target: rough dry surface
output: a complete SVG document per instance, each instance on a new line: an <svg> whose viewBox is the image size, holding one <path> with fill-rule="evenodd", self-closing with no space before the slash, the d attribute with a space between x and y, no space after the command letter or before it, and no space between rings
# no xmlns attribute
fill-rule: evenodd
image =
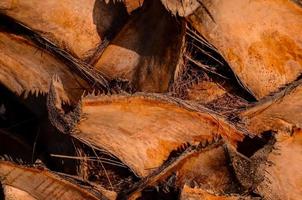
<svg viewBox="0 0 302 200"><path fill-rule="evenodd" d="M185 184L182 190L180 199L183 200L237 200L244 199L234 196L220 196L212 194L208 192L207 191L200 188L192 188Z"/></svg>
<svg viewBox="0 0 302 200"><path fill-rule="evenodd" d="M84 89L89 87L85 81L74 73L63 63L56 59L51 55L44 51L38 48L32 43L24 38L11 34L0 32L0 82L9 89L18 95L25 93L25 97L29 93L38 95L40 93L48 93L52 76L56 75L62 78L66 91L70 98L74 100L80 97Z"/></svg>
<svg viewBox="0 0 302 200"><path fill-rule="evenodd" d="M222 145L214 148L208 151L197 153L189 158L184 163L177 171L177 177L176 179L177 185L183 186L186 183L192 185L197 184L195 185L199 187L216 193L217 194L228 192L233 188L232 182L232 176L228 168L228 162L225 153L224 147Z"/></svg>
<svg viewBox="0 0 302 200"><path fill-rule="evenodd" d="M82 189L79 184L75 184L45 170L23 167L25 166L19 166L6 161L0 161L0 174L1 180L3 185L8 185L24 191L28 193L32 196L37 199L54 200L52 199L67 200L73 199L76 200L96 200L100 198L89 192L93 192L92 188L90 188L90 191Z"/></svg>
<svg viewBox="0 0 302 200"><path fill-rule="evenodd" d="M136 173L140 176L146 176L154 169L160 166L168 157L171 151L176 149L184 144L204 141L208 140L212 141L216 136L220 135L228 139L230 143L235 144L243 138L243 133L228 123L221 117L203 108L160 95L142 95L128 96L119 95L115 96L88 96L82 99L81 106L81 118L75 128L73 136L94 146L105 149L117 157L131 168Z"/></svg>
<svg viewBox="0 0 302 200"><path fill-rule="evenodd" d="M276 142L274 146L274 150L268 155L264 170L264 180L257 186L256 191L267 200L278 200L291 199L295 200L302 199L302 175L301 171L302 159L302 130L298 130L291 136L284 134L278 134L276 137Z"/></svg>
<svg viewBox="0 0 302 200"><path fill-rule="evenodd" d="M249 90L259 99L277 90L283 85L291 82L297 78L302 72L302 19L302 7L300 7L292 1L278 0L257 1L241 0L207 0L203 3L211 13L212 18L201 8L194 12L188 19L194 27L214 45L223 55L235 73Z"/></svg>
<svg viewBox="0 0 302 200"><path fill-rule="evenodd" d="M149 0L144 2L143 6L140 11L132 16L131 17L128 22L105 50L97 63L95 68L113 79L122 79L130 82L134 87L140 91L151 92L163 92L167 90L174 77L174 73L179 63L181 56L181 48L183 44L184 28L183 21L180 19L176 21L175 18L168 13L158 0Z"/></svg>
<svg viewBox="0 0 302 200"><path fill-rule="evenodd" d="M292 132L294 128L302 128L302 80L295 82L280 92L275 94L274 96L270 96L254 105L241 113L241 117L246 126L252 133L259 134L266 131L284 131L290 133Z"/></svg>
<svg viewBox="0 0 302 200"><path fill-rule="evenodd" d="M30 27L38 31L46 37L64 49L67 49L79 57L86 56L86 53L95 48L104 38L106 30L112 31L112 26L119 24L118 20L123 20L127 15L126 9L122 7L122 3L117 3L114 6L112 2L107 5L104 1L98 0L62 0L59 2L55 0L42 1L38 0L12 1L4 1L3 6L0 5L0 11L8 15Z"/></svg>

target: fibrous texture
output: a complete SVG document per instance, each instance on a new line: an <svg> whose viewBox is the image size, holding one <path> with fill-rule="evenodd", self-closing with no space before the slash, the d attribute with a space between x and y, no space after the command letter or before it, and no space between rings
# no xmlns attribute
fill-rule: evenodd
<svg viewBox="0 0 302 200"><path fill-rule="evenodd" d="M240 114L243 121L251 132L258 134L260 134L266 131L273 131L277 132L279 131L283 132L292 133L294 129L302 127L302 116L301 112L302 104L302 86L301 81L297 81L285 88L281 91L272 96L270 96L257 103L257 104L245 110Z"/></svg>
<svg viewBox="0 0 302 200"><path fill-rule="evenodd" d="M302 200L302 147L302 0L296 0L72 0L0 0L0 199L12 200L77 199L143 200L150 199L169 200L173 199L192 200Z"/></svg>
<svg viewBox="0 0 302 200"><path fill-rule="evenodd" d="M302 47L301 43L302 37L300 33L302 32L302 8L291 1L276 0L260 1L236 0L224 0L220 1L203 1L211 14L211 18L202 7L187 18L196 29L210 42L220 51L235 73L252 94L259 99L277 90L282 86L295 80L302 73Z"/></svg>
<svg viewBox="0 0 302 200"><path fill-rule="evenodd" d="M127 16L127 13L120 3L114 6L112 2L108 4L101 0L63 0L59 2L53 0L45 1L34 0L32 1L7 1L3 9L0 6L0 11L9 16L34 29L63 49L66 49L78 57L82 58L86 56L89 51L96 48L99 43L103 40L106 35L106 31L110 33L114 31L115 26Z"/></svg>
<svg viewBox="0 0 302 200"><path fill-rule="evenodd" d="M195 105L158 95L142 95L128 96L119 95L115 96L106 96L102 95L98 96L90 95L83 98L79 106L81 109L79 123L75 125L72 135L96 147L103 148L117 157L125 163L136 173L140 176L146 176L154 169L160 166L168 157L171 151L176 149L184 144L189 143L194 144L202 141L213 140L219 136L225 137L234 145L244 137L243 132L238 131L235 127L216 114L206 112L206 109Z"/></svg>
<svg viewBox="0 0 302 200"><path fill-rule="evenodd" d="M92 186L90 192L73 183L63 179L56 175L46 170L27 168L23 166L19 166L6 161L0 161L0 175L2 184L11 186L24 191L28 193L35 198L40 199L61 199L59 200L70 199L80 200L82 199L89 200L104 199L105 197L94 195Z"/></svg>
<svg viewBox="0 0 302 200"><path fill-rule="evenodd" d="M267 157L267 162L262 165L266 165L262 168L264 171L264 178L262 182L257 186L256 191L261 194L264 198L269 200L296 199L302 199L302 177L301 170L302 156L301 152L302 146L302 134L301 130L296 130L291 137L285 134L281 134L276 137L276 143L274 144L274 148Z"/></svg>
<svg viewBox="0 0 302 200"><path fill-rule="evenodd" d="M87 84L81 77L76 74L67 66L62 62L38 47L30 41L22 37L12 34L4 32L0 32L0 74L0 82L9 89L18 95L25 93L25 97L30 93L35 94L35 95L48 93L52 76L56 75L62 78L65 85L65 89L72 100L74 100L80 97L84 90L90 88Z"/></svg>

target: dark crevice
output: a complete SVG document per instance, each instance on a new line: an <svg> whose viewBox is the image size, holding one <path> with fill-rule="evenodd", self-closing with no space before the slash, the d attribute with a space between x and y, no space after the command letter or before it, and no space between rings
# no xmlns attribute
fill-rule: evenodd
<svg viewBox="0 0 302 200"><path fill-rule="evenodd" d="M0 181L0 200L5 200L4 188L3 187Z"/></svg>
<svg viewBox="0 0 302 200"><path fill-rule="evenodd" d="M251 157L257 151L262 148L271 141L274 136L272 133L272 132L269 131L262 134L261 133L261 137L256 136L252 138L248 136L245 137L242 142L239 142L237 147L237 151L242 154L248 157Z"/></svg>
<svg viewBox="0 0 302 200"><path fill-rule="evenodd" d="M113 186L114 191L118 192L124 188L140 180L123 162L116 157L111 154L104 149L98 150L88 145L75 140L74 139L75 146L81 157L94 157L94 161L88 160L83 159L81 165L84 167L79 169L79 174L85 174L87 180L96 183L109 190L112 190L111 186Z"/></svg>
<svg viewBox="0 0 302 200"><path fill-rule="evenodd" d="M233 190L232 193L236 193L241 194L244 192L244 188L240 183L240 181L239 181L235 172L235 170L232 164L232 161L230 155L228 151L227 146L224 145L224 152L226 159L227 165L226 165L230 174L231 177L234 185L232 186Z"/></svg>
<svg viewBox="0 0 302 200"><path fill-rule="evenodd" d="M243 85L239 79L233 71L227 62L214 46L207 41L202 35L198 34L196 30L188 24L188 33L186 38L188 51L191 53L190 57L194 60L209 67L209 70L203 70L213 81L218 83L224 87L228 91L250 102L256 101L256 99ZM199 37L208 44L203 43L198 41L197 37ZM193 65L195 63L190 63Z"/></svg>

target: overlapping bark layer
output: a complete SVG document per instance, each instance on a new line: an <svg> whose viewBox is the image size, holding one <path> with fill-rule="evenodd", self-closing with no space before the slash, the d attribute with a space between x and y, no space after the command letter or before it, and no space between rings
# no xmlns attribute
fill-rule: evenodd
<svg viewBox="0 0 302 200"><path fill-rule="evenodd" d="M28 193L35 198L40 199L75 199L79 200L82 199L88 200L105 199L107 198L102 196L97 196L97 193L93 195L93 190L98 191L92 187L90 187L90 191L84 189L77 184L68 181L44 169L34 169L16 165L11 163L7 161L0 161L0 175L2 184L11 186L24 191ZM107 193L110 194L110 192Z"/></svg>
<svg viewBox="0 0 302 200"><path fill-rule="evenodd" d="M78 57L82 58L87 56L91 50L95 49L100 42L107 36L105 32L112 34L117 25L120 25L127 16L127 12L122 3L113 4L113 1L107 4L103 1L99 0L79 0L75 1L71 0L63 0L59 3L53 0L45 1L33 0L35 1L6 1L3 7L0 7L0 11L39 32L63 49L66 49Z"/></svg>
<svg viewBox="0 0 302 200"><path fill-rule="evenodd" d="M291 1L275 0L271 0L263 2L259 1L237 0L227 0L223 1L202 1L209 11L210 15L201 7L187 18L196 29L211 43L221 52L236 74L247 88L259 99L276 91L282 86L295 80L302 73L302 48L301 43L302 21L300 20L302 16L302 8ZM268 14L267 10L271 11Z"/></svg>
<svg viewBox="0 0 302 200"><path fill-rule="evenodd" d="M0 107L0 198L33 200L48 199L190 199L233 200L237 199L302 200L301 152L302 138L301 110L302 80L302 37L302 9L300 1L271 0L263 1L229 0L100 0L24 1L2 0L0 6Z"/></svg>
<svg viewBox="0 0 302 200"><path fill-rule="evenodd" d="M291 133L297 128L302 128L302 116L301 112L302 104L302 80L293 83L274 95L266 98L247 109L240 114L243 121L251 132L258 134L260 134L266 131L284 132Z"/></svg>
<svg viewBox="0 0 302 200"><path fill-rule="evenodd" d="M140 95L132 96L123 95L111 96L98 96L90 95L83 98L79 106L81 109L79 123L74 126L72 135L96 147L105 149L123 161L140 176L145 176L158 167L167 159L171 151L176 149L184 144L189 143L194 144L202 141L213 140L219 136L227 138L230 142L234 144L243 139L244 133L239 131L234 126L230 124L221 117L201 107L184 102L171 98L158 95Z"/></svg>
<svg viewBox="0 0 302 200"><path fill-rule="evenodd" d="M88 84L79 76L73 72L62 62L38 47L30 41L17 35L1 32L0 37L1 42L0 45L0 82L10 90L18 95L24 93L26 97L30 93L35 95L48 93L52 76L57 75L61 77L65 85L65 89L69 97L74 101L79 98L85 89L89 89Z"/></svg>

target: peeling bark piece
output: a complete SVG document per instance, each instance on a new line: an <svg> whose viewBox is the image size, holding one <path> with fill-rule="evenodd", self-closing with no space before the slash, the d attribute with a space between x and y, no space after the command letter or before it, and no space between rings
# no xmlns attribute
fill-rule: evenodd
<svg viewBox="0 0 302 200"><path fill-rule="evenodd" d="M291 136L284 134L278 134L276 138L277 140L274 146L274 150L268 155L264 170L264 180L257 186L256 191L258 193L266 199L269 200L278 200L291 199L295 200L302 199L302 175L301 171L302 159L302 130L298 130Z"/></svg>
<svg viewBox="0 0 302 200"><path fill-rule="evenodd" d="M28 193L26 192L11 186L8 186L8 185L4 187L4 190L5 200L39 200L33 197Z"/></svg>
<svg viewBox="0 0 302 200"><path fill-rule="evenodd" d="M171 152L184 144L189 143L193 144L202 141L211 143L216 137L220 136L225 137L228 141L234 145L244 137L243 132L237 129L223 118L200 106L172 98L161 95L154 95L139 94L131 96L124 95L102 96L96 96L90 95L82 99L81 104L77 107L81 108L81 118L74 120L80 122L74 126L72 125L69 129L74 129L72 135L77 138L95 147L102 148L108 151L118 158L132 169L138 176L146 176L154 169L159 167L168 157ZM58 128L62 120L53 119L50 115L50 119ZM64 119L69 119L76 115L78 111L63 116Z"/></svg>
<svg viewBox="0 0 302 200"><path fill-rule="evenodd" d="M177 170L176 185L181 186L186 184L197 184L197 186L203 189L209 190L217 194L230 193L230 191L234 191L234 186L233 179L231 173L228 168L228 163L225 152L224 147L221 145L207 151L199 153L197 153L186 160L182 166Z"/></svg>
<svg viewBox="0 0 302 200"><path fill-rule="evenodd" d="M249 199L251 200L251 198L238 196L220 196L207 192L207 191L200 188L192 188L186 185L184 185L184 186L181 193L180 199L183 200L249 200Z"/></svg>
<svg viewBox="0 0 302 200"><path fill-rule="evenodd" d="M220 51L235 73L251 93L258 99L278 90L282 86L295 80L302 73L302 19L302 8L297 5L292 1L276 0L260 1L238 0L229 0L213 1L207 0L202 2L209 11L210 16L201 7L191 15L188 18L194 28L201 34Z"/></svg>
<svg viewBox="0 0 302 200"><path fill-rule="evenodd" d="M180 61L185 29L184 23L181 19L177 20L167 12L158 0L149 0L144 2L143 6L138 13L133 14L128 22L104 51L100 59L95 65L95 69L99 70L112 79L121 79L130 82L133 87L139 91L150 92L163 92L167 90L174 77L174 73Z"/></svg>
<svg viewBox="0 0 302 200"><path fill-rule="evenodd" d="M117 199L137 199L141 194L143 190L149 186L153 186L157 185L161 182L167 180L167 178L171 176L185 161L189 159L196 154L199 153L210 151L212 149L222 145L223 141L219 138L216 140L212 141L212 143L207 143L206 140L203 141L195 145L190 145L187 147L182 147L185 149L177 156L173 157L169 159L161 166L135 184L129 189L119 193Z"/></svg>
<svg viewBox="0 0 302 200"><path fill-rule="evenodd" d="M107 199L106 197L99 193L96 189L91 186L86 186L86 188L80 187L79 185L66 180L54 174L42 169L38 169L21 166L5 161L0 161L0 173L1 181L4 186L11 186L18 189L28 193L33 197L37 199L49 199L68 200L72 199L79 200L88 200Z"/></svg>
<svg viewBox="0 0 302 200"><path fill-rule="evenodd" d="M24 38L11 34L0 32L0 82L10 90L18 95L25 93L25 98L30 93L38 95L48 93L52 76L56 75L62 78L65 88L69 97L73 102L81 96L84 90L89 88L88 84L81 78L74 73L64 64L49 54L38 48L28 40Z"/></svg>
<svg viewBox="0 0 302 200"><path fill-rule="evenodd" d="M198 3L202 1L194 0L161 0L163 4L166 8L168 10L174 15L178 15L184 17L185 17L193 13L200 5L200 3Z"/></svg>
<svg viewBox="0 0 302 200"><path fill-rule="evenodd" d="M294 128L302 128L302 79L293 83L280 92L275 94L274 96L270 96L257 103L251 107L247 109L240 114L241 119L246 125L247 129L251 132L256 134L260 134L266 131L285 132L291 134Z"/></svg>
<svg viewBox="0 0 302 200"><path fill-rule="evenodd" d="M0 12L5 14L42 33L41 34L55 43L63 49L67 49L79 57L84 57L89 50L95 49L100 42L104 39L104 32L109 32L108 29L116 28L111 25L120 26L119 22L123 21L127 16L127 12L122 3L112 3L107 4L103 1L99 0L63 0L59 2L55 0L42 1L37 0L13 1L11 3L10 9L1 9Z"/></svg>

